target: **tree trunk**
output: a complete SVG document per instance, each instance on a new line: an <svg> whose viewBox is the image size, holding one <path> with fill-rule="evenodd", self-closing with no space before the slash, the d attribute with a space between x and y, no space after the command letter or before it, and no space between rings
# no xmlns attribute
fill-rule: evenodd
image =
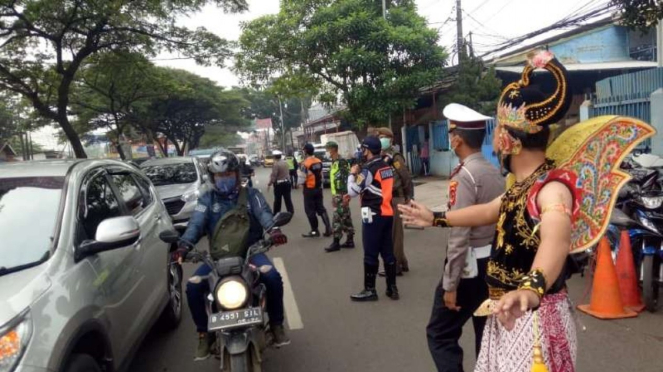
<svg viewBox="0 0 663 372"><path fill-rule="evenodd" d="M157 140L157 144L158 143L162 153L164 157L168 157L168 141L167 137L164 137L164 141L162 145L161 141L160 141Z"/></svg>
<svg viewBox="0 0 663 372"><path fill-rule="evenodd" d="M116 148L121 159L122 160L126 160L126 156L124 153L121 142L119 141L119 137L117 143Z"/></svg>
<svg viewBox="0 0 663 372"><path fill-rule="evenodd" d="M76 158L87 158L84 148L82 144L78 135L74 129L65 113L64 115L59 115L57 121L60 126L65 134L71 145L74 152Z"/></svg>

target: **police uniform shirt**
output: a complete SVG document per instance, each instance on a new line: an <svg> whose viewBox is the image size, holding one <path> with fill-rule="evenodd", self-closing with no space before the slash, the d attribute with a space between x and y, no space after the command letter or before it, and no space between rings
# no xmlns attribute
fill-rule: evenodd
<svg viewBox="0 0 663 372"><path fill-rule="evenodd" d="M395 172L394 187L394 197L404 197L407 199L413 198L414 192L414 186L412 180L412 176L408 168L402 155L396 151L393 146L383 152L383 158L388 165L392 166Z"/></svg>
<svg viewBox="0 0 663 372"><path fill-rule="evenodd" d="M448 206L449 210L455 210L478 204L482 204L490 202L505 192L505 181L498 169L486 160L481 153L473 153L454 169L449 186L449 199ZM495 233L495 225L468 228L452 227L449 232L447 255L447 262L444 269L443 286L444 291L455 291L459 283L469 249L483 247L491 244Z"/></svg>
<svg viewBox="0 0 663 372"><path fill-rule="evenodd" d="M284 160L280 159L273 165L269 183L270 185L280 183L279 181L289 181L289 166Z"/></svg>

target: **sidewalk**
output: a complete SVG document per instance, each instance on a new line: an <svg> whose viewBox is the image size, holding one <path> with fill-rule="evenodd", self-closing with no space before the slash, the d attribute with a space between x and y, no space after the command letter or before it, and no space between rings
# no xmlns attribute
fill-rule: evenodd
<svg viewBox="0 0 663 372"><path fill-rule="evenodd" d="M425 178L417 178L415 181L414 198L417 202L422 204L434 211L443 211L447 209L449 179L434 177L427 177Z"/></svg>

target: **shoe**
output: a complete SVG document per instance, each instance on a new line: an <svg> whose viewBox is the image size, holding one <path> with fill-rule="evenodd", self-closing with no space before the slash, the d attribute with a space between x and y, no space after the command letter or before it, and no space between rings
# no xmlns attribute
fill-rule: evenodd
<svg viewBox="0 0 663 372"><path fill-rule="evenodd" d="M302 234L302 237L307 238L321 237L320 236L320 234L318 230L313 230L306 234Z"/></svg>
<svg viewBox="0 0 663 372"><path fill-rule="evenodd" d="M327 252L333 252L338 251L342 248L341 247L339 243L340 239L336 238L334 238L334 239L330 246L326 247L325 250Z"/></svg>
<svg viewBox="0 0 663 372"><path fill-rule="evenodd" d="M199 337L198 346L195 355L194 361L202 361L207 359L211 356L210 347L214 341L212 335L208 333L199 333L198 339Z"/></svg>
<svg viewBox="0 0 663 372"><path fill-rule="evenodd" d="M323 235L324 237L328 237L332 235L332 231L330 222L327 213L325 213L321 215L322 220L325 226L325 231Z"/></svg>
<svg viewBox="0 0 663 372"><path fill-rule="evenodd" d="M396 276L402 277L403 276L403 272L406 272L406 270L396 271ZM377 274L381 277L386 277L386 273L385 271L381 271Z"/></svg>
<svg viewBox="0 0 663 372"><path fill-rule="evenodd" d="M278 348L282 347L283 346L288 345L292 342L291 341L287 336L283 325L273 325L272 324L271 329L273 336L273 345Z"/></svg>
<svg viewBox="0 0 663 372"><path fill-rule="evenodd" d="M354 240L353 239L353 235L348 235L345 242L339 246L342 248L349 248L347 249L355 248Z"/></svg>
<svg viewBox="0 0 663 372"><path fill-rule="evenodd" d="M409 271L409 266L407 261L406 261L401 264L401 271L404 272L409 272L410 270ZM398 273L397 274L398 276Z"/></svg>
<svg viewBox="0 0 663 372"><path fill-rule="evenodd" d="M387 288L386 295L393 300L397 300L400 298L398 290L396 286L396 273L397 265L395 262L390 264L385 264L386 282Z"/></svg>
<svg viewBox="0 0 663 372"><path fill-rule="evenodd" d="M376 274L378 270L378 266L371 265L364 263L364 290L358 293L354 294L350 296L352 301L362 302L371 301L377 301L378 299L377 291L375 290Z"/></svg>

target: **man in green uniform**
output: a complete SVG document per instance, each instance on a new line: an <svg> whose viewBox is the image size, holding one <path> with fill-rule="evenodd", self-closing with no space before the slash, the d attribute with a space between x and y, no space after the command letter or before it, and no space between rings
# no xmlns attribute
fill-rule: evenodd
<svg viewBox="0 0 663 372"><path fill-rule="evenodd" d="M354 230L349 205L350 198L347 194L347 182L349 174L350 166L349 162L341 157L338 152L338 144L333 141L326 142L326 148L330 155L332 162L330 173L333 213L333 241L331 245L324 249L328 252L338 251L342 248L354 248ZM342 244L339 243L344 231L346 234L346 241Z"/></svg>
<svg viewBox="0 0 663 372"><path fill-rule="evenodd" d="M393 209L396 210L398 204L408 204L413 198L414 190L412 180L412 175L407 166L404 158L394 147L393 140L394 136L392 131L388 128L382 127L377 129L377 134L380 139L382 150L382 157L386 163L394 169L394 176L392 200ZM394 254L397 262L396 269L397 275L402 275L402 272L409 272L409 267L408 262L404 252L404 237L402 220L399 213L395 213L393 219L394 223L392 232L393 240ZM385 272L380 272L379 276L385 276Z"/></svg>

